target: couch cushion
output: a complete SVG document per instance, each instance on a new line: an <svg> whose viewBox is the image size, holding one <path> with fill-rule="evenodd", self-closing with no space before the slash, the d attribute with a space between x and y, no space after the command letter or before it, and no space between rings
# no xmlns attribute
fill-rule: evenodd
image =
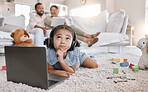
<svg viewBox="0 0 148 92"><path fill-rule="evenodd" d="M124 19L123 26L120 33L126 34L126 31L128 23L128 16L126 15Z"/></svg>
<svg viewBox="0 0 148 92"><path fill-rule="evenodd" d="M73 16L71 18L73 22L73 26L74 25L82 30L87 33L92 33L101 32L105 32L106 31L106 27L108 22L108 18L109 14L107 10L106 10L102 12L97 16L92 17L88 18L84 18Z"/></svg>
<svg viewBox="0 0 148 92"><path fill-rule="evenodd" d="M113 14L109 17L109 22L107 26L107 30L105 31L110 32L120 33L122 28L125 16L125 11L121 9L122 10L120 10L117 12Z"/></svg>
<svg viewBox="0 0 148 92"><path fill-rule="evenodd" d="M8 16L4 18L4 24L8 24L18 26L24 29L25 27L25 16L24 15L16 16L10 15L12 16Z"/></svg>

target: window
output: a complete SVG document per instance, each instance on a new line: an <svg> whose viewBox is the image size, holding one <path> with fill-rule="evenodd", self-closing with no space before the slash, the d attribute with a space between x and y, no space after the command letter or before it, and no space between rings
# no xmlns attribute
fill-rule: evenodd
<svg viewBox="0 0 148 92"><path fill-rule="evenodd" d="M31 5L17 4L15 4L15 16L18 16L22 14L25 16L25 25L26 27L29 23L30 16L29 15L31 11Z"/></svg>
<svg viewBox="0 0 148 92"><path fill-rule="evenodd" d="M49 10L51 6L54 5L58 6L59 10L59 12L58 16L67 16L67 6L65 5L60 4L50 3L50 5Z"/></svg>
<svg viewBox="0 0 148 92"><path fill-rule="evenodd" d="M93 4L95 5L91 5L79 8L73 9L70 11L70 16L74 16L85 17L89 17L96 16L100 13L101 9L101 8L100 4Z"/></svg>

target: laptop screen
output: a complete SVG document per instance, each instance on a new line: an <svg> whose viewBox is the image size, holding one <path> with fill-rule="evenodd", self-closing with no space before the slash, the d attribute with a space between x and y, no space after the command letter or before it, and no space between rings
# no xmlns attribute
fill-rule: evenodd
<svg viewBox="0 0 148 92"><path fill-rule="evenodd" d="M44 47L20 47L6 46L5 49L5 56L7 71L7 79L8 81L12 81L18 83L23 83L31 86L38 87L45 89L48 89L48 81L47 68L46 55L46 51Z"/></svg>

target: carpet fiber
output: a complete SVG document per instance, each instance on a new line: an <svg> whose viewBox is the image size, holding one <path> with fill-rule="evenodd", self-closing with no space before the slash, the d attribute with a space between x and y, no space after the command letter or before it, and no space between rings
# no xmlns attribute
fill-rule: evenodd
<svg viewBox="0 0 148 92"><path fill-rule="evenodd" d="M117 91L117 92L121 91L126 92L148 92L148 70L141 70L138 72L133 72L130 68L126 67L120 67L119 63L115 64L112 64L111 61L109 61L110 58L115 57L119 57L122 58L120 59L127 58L130 63L137 64L140 56L138 56L130 54L96 54L95 57L99 66L97 69L92 69L84 68L82 67L77 70L75 74L74 74L67 80L60 84L49 90L44 90L42 89L29 86L20 83L20 84L9 82L6 81L6 71L4 71L0 70L0 92L113 92ZM133 78L136 80L128 80L128 82L121 82L115 83L112 81L116 81L123 80L119 78L107 79L107 77L118 76L126 75L122 73L122 69L125 72L127 77L129 78ZM113 68L119 68L119 74L114 74L113 72ZM0 67L2 67L2 65L5 65L4 58L1 58Z"/></svg>

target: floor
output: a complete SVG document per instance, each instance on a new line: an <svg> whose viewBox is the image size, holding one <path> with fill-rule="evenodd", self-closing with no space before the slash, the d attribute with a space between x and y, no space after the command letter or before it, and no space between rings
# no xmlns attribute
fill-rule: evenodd
<svg viewBox="0 0 148 92"><path fill-rule="evenodd" d="M91 69L80 67L76 72L76 73L71 76L68 80L63 83L59 85L58 85L50 90L44 90L37 88L29 86L22 84L20 84L9 82L6 81L6 71L2 71L1 68L4 64L5 66L5 59L4 55L1 54L0 59L0 92L29 92L27 91L32 92L90 92L88 91L95 92L140 92L148 92L147 88L148 82L147 75L148 77L148 72L147 70L145 71L134 72L130 69L127 67L120 67L120 65L119 63L114 65L108 60L114 57L127 58L131 64L132 63L137 64L139 58L141 54L141 52L138 48L129 46L126 47L122 47L121 49L121 53L118 53L118 48L116 47L111 47L110 46L109 51L115 53L113 54L109 54L108 51L108 47L103 47L97 48L99 47L83 48L85 47L81 48L80 49L85 52L89 55L95 56L95 60L96 59L99 66L97 69ZM109 77L123 75L121 70L123 70L129 78L134 78L137 80L133 81L129 80L128 82L114 83L114 81L120 80L122 80L118 78L110 79L108 81L107 77ZM114 74L113 72L113 68L116 68L114 67L119 68L119 74Z"/></svg>
<svg viewBox="0 0 148 92"><path fill-rule="evenodd" d="M88 54L88 55L95 56L95 60L96 59L99 66L97 69L92 69L80 67L69 79L63 83L59 85L58 85L50 90L44 90L37 88L25 85L26 84L19 84L11 82L7 82L6 77L6 71L2 71L1 69L4 64L5 66L5 57L2 53L0 56L0 92L45 92L90 92L88 91L95 92L148 92L147 88L148 86L148 82L147 75L148 77L148 72L147 70L136 72L136 73L127 67L120 67L120 64L118 63L114 65L108 60L114 57L126 58L128 59L130 63L134 63L136 66L141 54L141 51L137 48L134 46L128 46L126 47L121 47L121 53L118 53L118 48L116 47L111 47L110 46L109 51L115 53L113 54L109 54L108 51L108 47L103 47L97 48L99 47L83 48L85 47L81 48L80 49ZM125 72L128 78L133 78L137 79L135 81L129 80L128 82L114 83L114 81L115 81L122 80L118 78L110 79L108 81L107 77L126 75L122 73L122 69ZM119 68L119 74L114 74L113 72L113 68Z"/></svg>
<svg viewBox="0 0 148 92"><path fill-rule="evenodd" d="M141 50L139 49L135 46L125 46L121 47L115 46L106 47L108 46L104 47L98 47L100 48L96 47L89 48L85 47L80 47L80 49L88 54L100 54L98 53L103 54L109 54L107 53L114 54L131 54L141 56L142 54Z"/></svg>
<svg viewBox="0 0 148 92"><path fill-rule="evenodd" d="M3 68L1 67L5 65L5 58L4 54L0 54L0 61L2 65L0 65L0 70Z"/></svg>

